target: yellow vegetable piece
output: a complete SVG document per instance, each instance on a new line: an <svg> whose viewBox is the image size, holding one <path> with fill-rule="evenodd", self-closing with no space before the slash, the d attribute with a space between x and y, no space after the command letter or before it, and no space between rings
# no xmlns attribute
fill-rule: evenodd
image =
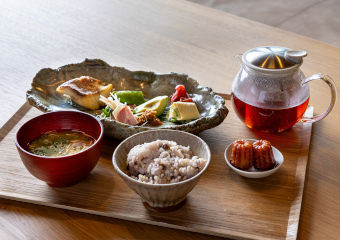
<svg viewBox="0 0 340 240"><path fill-rule="evenodd" d="M167 117L169 118L167 119L174 118L180 121L190 120L197 119L201 116L200 115L197 108L195 103L189 102L175 102L170 106L170 110Z"/></svg>

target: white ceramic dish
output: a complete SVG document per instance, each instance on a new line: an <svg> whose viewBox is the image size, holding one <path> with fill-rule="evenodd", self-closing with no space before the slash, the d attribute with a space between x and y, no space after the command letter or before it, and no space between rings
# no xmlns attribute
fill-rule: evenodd
<svg viewBox="0 0 340 240"><path fill-rule="evenodd" d="M272 146L273 153L276 164L274 168L270 170L262 171L263 170L258 170L253 167L248 170L241 170L234 167L230 162L232 150L232 146L233 142L226 148L225 153L225 159L230 168L240 175L244 177L251 178L262 178L267 177L275 173L282 165L284 161L284 158L281 152L276 148ZM258 140L254 139L245 139L253 143Z"/></svg>

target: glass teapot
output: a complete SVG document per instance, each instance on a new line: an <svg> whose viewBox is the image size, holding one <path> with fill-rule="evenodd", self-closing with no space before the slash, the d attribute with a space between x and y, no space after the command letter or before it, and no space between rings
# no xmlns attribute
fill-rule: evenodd
<svg viewBox="0 0 340 240"><path fill-rule="evenodd" d="M280 132L288 129L300 121L305 122L315 122L320 120L327 116L334 106L336 99L336 89L335 84L331 78L324 74L316 74L306 78L300 68L303 61L303 57L307 56L307 52L303 51L292 50L287 48L274 46L266 46L252 49L246 52L242 55L235 55L240 61L242 66L240 70L233 81L231 98L234 110L240 119L250 128L265 132ZM321 80L325 82L329 85L331 92L331 102L327 110L323 113L317 116L311 117L304 117L303 114L307 108L310 96L308 82L314 80Z"/></svg>

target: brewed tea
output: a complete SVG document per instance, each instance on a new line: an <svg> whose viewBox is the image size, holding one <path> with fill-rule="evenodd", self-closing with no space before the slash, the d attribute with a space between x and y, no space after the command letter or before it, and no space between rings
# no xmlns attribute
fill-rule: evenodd
<svg viewBox="0 0 340 240"><path fill-rule="evenodd" d="M280 132L290 128L300 120L308 106L309 98L303 102L299 105L294 107L282 109L270 109L262 108L250 105L246 103L239 99L232 93L231 97L231 101L233 105L235 111L239 118L250 128L269 133Z"/></svg>

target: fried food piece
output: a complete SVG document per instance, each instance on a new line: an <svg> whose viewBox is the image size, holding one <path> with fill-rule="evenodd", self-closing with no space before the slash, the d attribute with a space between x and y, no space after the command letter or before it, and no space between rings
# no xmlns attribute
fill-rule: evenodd
<svg viewBox="0 0 340 240"><path fill-rule="evenodd" d="M146 110L146 111L142 113L142 115L137 118L138 124L136 125L141 125L145 123L149 124L147 125L156 126L164 124L156 117L156 111L148 110Z"/></svg>
<svg viewBox="0 0 340 240"><path fill-rule="evenodd" d="M273 168L276 162L275 161L273 154L272 147L270 142L266 140L257 140L257 141L253 143L253 150L254 166L256 169L263 170L268 170Z"/></svg>
<svg viewBox="0 0 340 240"><path fill-rule="evenodd" d="M87 76L81 76L83 77L73 79L66 82L60 85L56 90L62 94L69 95L74 102L86 108L93 110L99 109L100 107L104 105L100 100L99 102L100 94L107 98L110 94L112 92L113 88L112 84L105 86L103 82L94 78Z"/></svg>
<svg viewBox="0 0 340 240"><path fill-rule="evenodd" d="M235 167L242 170L247 170L253 166L253 147L251 142L247 140L240 139L235 141L232 146L232 150L231 159L230 163Z"/></svg>

